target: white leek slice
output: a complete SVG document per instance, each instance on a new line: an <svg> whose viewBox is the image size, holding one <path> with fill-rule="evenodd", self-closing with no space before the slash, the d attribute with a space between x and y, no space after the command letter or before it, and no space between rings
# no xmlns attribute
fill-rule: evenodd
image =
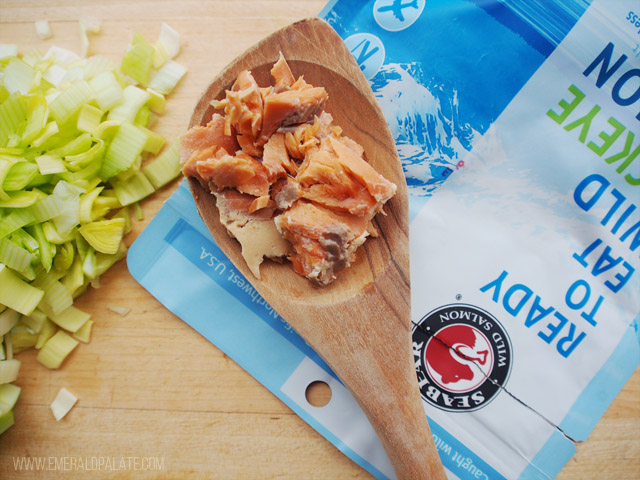
<svg viewBox="0 0 640 480"><path fill-rule="evenodd" d="M59 421L73 408L78 399L64 387L60 389L50 407L56 420Z"/></svg>
<svg viewBox="0 0 640 480"><path fill-rule="evenodd" d="M54 188L53 194L57 199L61 206L61 213L52 219L58 232L63 238L75 229L79 222L80 194L83 193L83 190L65 181L59 181Z"/></svg>
<svg viewBox="0 0 640 480"><path fill-rule="evenodd" d="M16 44L8 44L0 43L0 61L11 57L16 57L18 54L18 45Z"/></svg>
<svg viewBox="0 0 640 480"><path fill-rule="evenodd" d="M74 339L68 334L61 330L58 330L44 345L40 350L36 358L39 362L48 368L53 369L58 369L68 355L77 347L78 341Z"/></svg>
<svg viewBox="0 0 640 480"><path fill-rule="evenodd" d="M17 379L21 363L18 359L9 359L7 360L0 361L0 384L10 383L15 381Z"/></svg>
<svg viewBox="0 0 640 480"><path fill-rule="evenodd" d="M90 80L89 83L94 93L96 102L101 110L108 111L123 101L123 88L112 71L104 71Z"/></svg>
<svg viewBox="0 0 640 480"><path fill-rule="evenodd" d="M88 33L99 33L101 29L101 23L99 20L89 19L81 19L79 23L80 24L81 44L81 56L86 57L89 51L89 44Z"/></svg>
<svg viewBox="0 0 640 480"><path fill-rule="evenodd" d="M4 305L25 315L31 314L44 295L44 291L34 287L22 280L5 265L0 262L0 284L2 287L0 290L0 304Z"/></svg>
<svg viewBox="0 0 640 480"><path fill-rule="evenodd" d="M33 68L18 58L14 57L8 63L2 72L4 73L3 77L4 85L7 91L12 94L18 92L26 96L30 91L34 83L36 72Z"/></svg>
<svg viewBox="0 0 640 480"><path fill-rule="evenodd" d="M164 95L168 94L173 90L184 75L186 74L187 70L184 66L172 60L169 60L158 70L152 73L148 86L148 88L152 89Z"/></svg>
<svg viewBox="0 0 640 480"><path fill-rule="evenodd" d="M131 309L126 307L112 306L108 306L107 308L115 313L118 313L119 315L124 316L128 314L131 310Z"/></svg>
<svg viewBox="0 0 640 480"><path fill-rule="evenodd" d="M122 102L113 108L109 113L107 119L111 121L126 122L130 124L134 122L140 110L149 100L151 96L148 92L134 85L128 85L122 92Z"/></svg>
<svg viewBox="0 0 640 480"><path fill-rule="evenodd" d="M52 59L56 62L62 65L68 65L81 59L76 53L64 48L56 46L51 46L43 58L46 59Z"/></svg>
<svg viewBox="0 0 640 480"><path fill-rule="evenodd" d="M159 33L158 43L162 44L171 59L175 58L179 54L180 50L180 37L179 33L170 26L164 22L161 24L160 35Z"/></svg>
<svg viewBox="0 0 640 480"><path fill-rule="evenodd" d="M55 156L47 154L39 156L35 158L36 165L37 165L40 172L43 175L53 174L65 172L67 170L65 164L59 156Z"/></svg>
<svg viewBox="0 0 640 480"><path fill-rule="evenodd" d="M35 25L36 33L40 39L44 40L48 39L52 37L52 32L48 20L36 20Z"/></svg>

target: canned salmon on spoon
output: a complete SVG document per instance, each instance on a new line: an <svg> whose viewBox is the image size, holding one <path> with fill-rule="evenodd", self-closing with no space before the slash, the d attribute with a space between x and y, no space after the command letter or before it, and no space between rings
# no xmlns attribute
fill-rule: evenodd
<svg viewBox="0 0 640 480"><path fill-rule="evenodd" d="M205 90L196 105L182 141L183 168L199 213L217 244L267 302L320 354L357 400L376 431L400 479L446 479L435 448L418 389L411 340L407 187L394 140L365 77L341 38L324 20L308 19L285 27L253 46L224 69ZM283 262L263 261L263 257L284 258Z"/></svg>

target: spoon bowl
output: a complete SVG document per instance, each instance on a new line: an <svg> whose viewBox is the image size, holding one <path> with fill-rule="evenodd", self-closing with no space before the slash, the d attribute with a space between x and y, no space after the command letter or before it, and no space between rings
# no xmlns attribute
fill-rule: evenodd
<svg viewBox="0 0 640 480"><path fill-rule="evenodd" d="M320 286L295 273L290 263L264 262L261 266L261 279L255 278L246 265L239 243L230 237L220 221L214 197L193 178L188 180L198 211L218 245L261 295L323 358L354 396L375 429L399 479L446 479L434 445L418 389L411 339L408 223L408 199L405 179L392 135L366 79L339 35L322 19L307 19L281 29L252 47L226 67L205 90L194 109L189 126L206 125L215 111L209 102L222 99L241 71L249 69L259 85L270 85L270 70L282 51L295 77L303 75L306 82L326 88L329 98L325 107L346 135L362 145L368 162L379 172L398 187L395 196L385 204L383 214L376 215L374 223L379 235L369 239L358 249L356 259L348 269L339 273L337 279L327 286Z"/></svg>

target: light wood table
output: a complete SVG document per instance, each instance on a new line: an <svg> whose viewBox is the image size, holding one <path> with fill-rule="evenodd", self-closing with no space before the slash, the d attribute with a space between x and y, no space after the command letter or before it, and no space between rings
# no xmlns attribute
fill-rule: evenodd
<svg viewBox="0 0 640 480"><path fill-rule="evenodd" d="M371 478L369 474L348 459L230 359L166 309L133 279L122 261L100 279L100 288L87 291L76 304L92 314L95 320L91 344L79 346L60 370L50 371L36 363L34 350L18 354L23 364L18 384L24 389L15 410L16 424L0 438L0 478L79 478L340 479ZM75 0L0 0L0 42L19 43L21 53L35 47L44 52L51 44L79 51L79 19L91 17L102 20L102 33L90 36L90 51L119 59L136 31L154 42L163 20L182 35L183 49L177 60L190 70L168 101L167 113L156 123L159 132L172 139L183 131L195 101L208 81L235 56L269 33L293 21L318 14L326 0L181 1L143 0L90 2ZM594 431L561 473L559 479L640 479L640 372L636 372ZM175 189L175 182L144 203L145 220L135 223L127 242L131 244ZM56 422L48 406L62 386L79 396L79 402L64 420ZM23 457L49 458L54 471L18 472L14 467ZM49 20L54 36L45 42L37 37L34 22L39 19ZM112 463L113 472L90 470L92 462ZM132 309L125 317L111 311L110 305ZM84 470L77 468L85 460Z"/></svg>

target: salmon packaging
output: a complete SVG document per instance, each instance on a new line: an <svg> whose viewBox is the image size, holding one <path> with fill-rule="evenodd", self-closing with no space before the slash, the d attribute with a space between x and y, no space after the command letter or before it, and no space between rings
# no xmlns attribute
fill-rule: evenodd
<svg viewBox="0 0 640 480"><path fill-rule="evenodd" d="M640 362L640 39L640 6L632 0L555 0L546 2L477 0L381 0L365 2L335 0L320 13L341 35L369 80L395 138L409 186L413 341L418 385L441 459L450 479L554 479L588 435ZM132 275L159 301L232 358L339 449L378 479L396 478L381 445L353 398L323 361L258 294L216 246L198 214L184 181L132 246L127 260ZM307 387L316 380L328 383L333 393L329 404L315 408L304 398Z"/></svg>

